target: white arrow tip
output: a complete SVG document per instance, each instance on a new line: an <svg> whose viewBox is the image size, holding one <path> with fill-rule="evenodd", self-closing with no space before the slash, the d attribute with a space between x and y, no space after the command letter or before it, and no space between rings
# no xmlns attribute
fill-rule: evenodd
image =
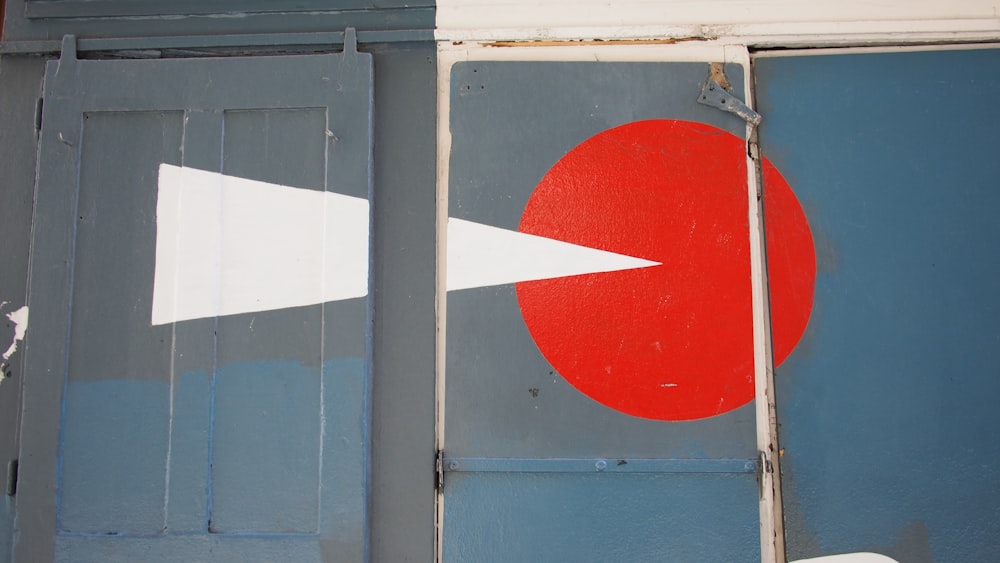
<svg viewBox="0 0 1000 563"><path fill-rule="evenodd" d="M447 239L447 290L455 290L603 272L608 272L657 266L658 262L596 249L543 237L449 217Z"/></svg>

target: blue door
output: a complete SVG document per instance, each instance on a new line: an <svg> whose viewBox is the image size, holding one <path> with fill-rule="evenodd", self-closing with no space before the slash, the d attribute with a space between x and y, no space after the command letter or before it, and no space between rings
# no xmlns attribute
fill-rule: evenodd
<svg viewBox="0 0 1000 563"><path fill-rule="evenodd" d="M328 260L316 285L365 275L351 298L295 302L257 289L283 283L296 273L270 266L266 257L233 266L232 251L253 257L253 246L282 249L280 258L311 258L302 248L324 250L339 226L332 215L320 215L315 240L295 230L294 211L245 206L257 194L279 189L304 201L345 201L366 210L370 187L372 61L351 44L339 54L156 60L77 60L72 37L65 39L61 59L49 63L46 75L35 208L29 302L33 337L27 348L16 558L25 561L253 561L361 561L365 559L368 455L369 307L366 270L344 273ZM171 316L185 299L200 295L210 303L192 314ZM217 234L224 244L202 248L185 237L194 232ZM357 248L367 249L368 213L353 219L361 228ZM174 306L157 319L155 302L166 291ZM183 195L174 215L165 206L169 187ZM303 226L316 219L308 205L300 207ZM206 185L216 207L199 205ZM182 180L168 181L169 171L182 171ZM161 278L178 282L164 289Z"/></svg>
<svg viewBox="0 0 1000 563"><path fill-rule="evenodd" d="M766 117L760 128L762 150L791 184L803 205L815 243L815 301L804 339L775 370L787 549L790 559L862 551L878 552L906 562L990 561L1000 553L1000 468L995 430L1000 422L995 400L1000 392L1000 300L997 296L1000 185L996 141L1000 110L992 101L1000 92L1000 49L768 56L754 60L760 110ZM772 302L774 315L785 314L779 303Z"/></svg>

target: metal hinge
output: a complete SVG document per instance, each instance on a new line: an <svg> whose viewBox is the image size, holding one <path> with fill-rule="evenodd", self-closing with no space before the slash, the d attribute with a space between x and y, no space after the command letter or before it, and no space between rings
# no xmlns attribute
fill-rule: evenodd
<svg viewBox="0 0 1000 563"><path fill-rule="evenodd" d="M442 493L444 482L444 454L443 450L437 450L436 454L435 469L435 493Z"/></svg>
<svg viewBox="0 0 1000 563"><path fill-rule="evenodd" d="M8 462L7 483L7 495L12 497L16 495L18 476L18 467L19 463L18 459L14 459Z"/></svg>
<svg viewBox="0 0 1000 563"><path fill-rule="evenodd" d="M764 473L773 473L773 464L765 451L758 451L758 458L756 464L756 477L760 490L761 495L763 495L763 489L765 481L764 478Z"/></svg>
<svg viewBox="0 0 1000 563"><path fill-rule="evenodd" d="M701 104L706 105L735 114L751 125L757 125L762 121L762 116L747 106L740 100L725 90L720 84L713 80L708 80L704 85L697 100Z"/></svg>
<svg viewBox="0 0 1000 563"><path fill-rule="evenodd" d="M741 100L737 98L729 91L730 85L724 71L724 63L711 63L708 77L704 83L697 99L698 103L719 109L737 115L749 124L753 126L759 125L762 119L761 115L750 108Z"/></svg>
<svg viewBox="0 0 1000 563"><path fill-rule="evenodd" d="M763 185L761 167L761 157L759 145L755 139L756 135L754 132L747 144L748 152L748 157L753 160L756 171L757 180L756 185L756 197L759 202L762 198Z"/></svg>
<svg viewBox="0 0 1000 563"><path fill-rule="evenodd" d="M34 120L36 132L40 132L42 126L43 98L39 97L36 101L35 110Z"/></svg>

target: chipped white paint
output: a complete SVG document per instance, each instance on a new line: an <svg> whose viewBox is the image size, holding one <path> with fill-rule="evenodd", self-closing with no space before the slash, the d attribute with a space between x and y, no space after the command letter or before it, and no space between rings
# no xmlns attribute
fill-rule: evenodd
<svg viewBox="0 0 1000 563"><path fill-rule="evenodd" d="M899 563L894 559L884 555L867 552L852 553L797 560L791 563Z"/></svg>
<svg viewBox="0 0 1000 563"><path fill-rule="evenodd" d="M587 44L575 45L570 43L499 47L477 44L438 42L438 103L439 127L442 121L447 122L448 115L441 115L441 101L450 103L450 73L452 65L465 61L587 61L610 62L708 62L743 63L745 50L743 46L711 42L692 41L673 44ZM451 141L450 132L439 130L439 142L447 141L447 147L450 152ZM439 169L439 182L442 173Z"/></svg>
<svg viewBox="0 0 1000 563"><path fill-rule="evenodd" d="M152 314L152 325L191 319L278 309L367 296L369 267L369 205L365 199L238 178L217 173L163 164L160 168L157 213L157 237ZM655 262L454 218L449 222L449 263L447 291L550 278L655 266Z"/></svg>
<svg viewBox="0 0 1000 563"><path fill-rule="evenodd" d="M449 217L447 232L447 261L448 265L446 286L448 291L600 272L606 272L655 266L660 263L542 237Z"/></svg>
<svg viewBox="0 0 1000 563"><path fill-rule="evenodd" d="M28 324L29 310L27 304L15 311L6 314L6 318L14 325L14 335L11 343L7 349L2 355L2 360L5 362L17 351L18 343L24 340ZM7 302L3 302L4 306Z"/></svg>
<svg viewBox="0 0 1000 563"><path fill-rule="evenodd" d="M890 0L883 2L848 0L837 2L804 2L800 0L581 0L548 0L542 3L532 0L438 0L436 12L436 37L441 40L456 41L676 38L698 37L754 45L806 45L914 41L982 41L1000 37L1000 3L996 0L956 0L950 3L931 0Z"/></svg>

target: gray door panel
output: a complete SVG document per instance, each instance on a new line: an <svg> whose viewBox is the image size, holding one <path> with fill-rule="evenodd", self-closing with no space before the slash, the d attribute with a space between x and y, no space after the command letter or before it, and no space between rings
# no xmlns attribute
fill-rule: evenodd
<svg viewBox="0 0 1000 563"><path fill-rule="evenodd" d="M70 41L47 70L36 195L29 304L32 314L32 338L27 347L16 560L23 561L68 560L241 560L267 558L268 552L295 561L361 561L366 552L370 303L367 298L154 325L150 321L156 253L157 170L160 164L183 166L264 182L367 198L371 188L371 57L350 48L343 54L274 57L107 61L76 60Z"/></svg>

